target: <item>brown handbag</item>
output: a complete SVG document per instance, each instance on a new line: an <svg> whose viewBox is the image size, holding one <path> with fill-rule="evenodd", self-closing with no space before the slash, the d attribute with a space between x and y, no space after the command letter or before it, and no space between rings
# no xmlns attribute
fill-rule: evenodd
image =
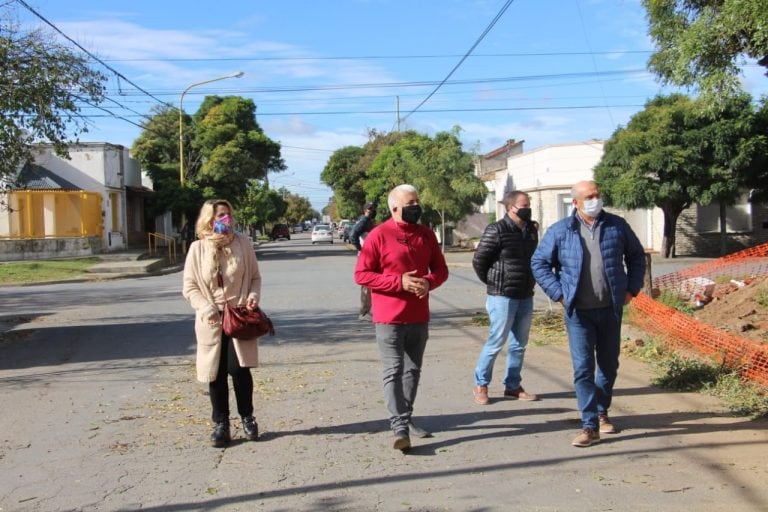
<svg viewBox="0 0 768 512"><path fill-rule="evenodd" d="M224 312L222 322L222 327L225 334L234 338L241 339L251 339L260 337L268 334L274 337L275 331L272 322L266 314L258 307L254 310L250 310L244 306L231 306L225 302ZM223 288L223 279L219 272L218 279L219 286Z"/></svg>
<svg viewBox="0 0 768 512"><path fill-rule="evenodd" d="M257 338L268 334L274 337L275 331L272 322L264 312L258 307L254 310L250 310L243 306L237 306L233 307L226 304L225 306L222 325L224 333L234 338L243 339L248 339Z"/></svg>

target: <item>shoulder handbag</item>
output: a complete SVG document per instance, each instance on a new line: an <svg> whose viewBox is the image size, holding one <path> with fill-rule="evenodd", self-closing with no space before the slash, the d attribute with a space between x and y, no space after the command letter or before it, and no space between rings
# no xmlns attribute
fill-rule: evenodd
<svg viewBox="0 0 768 512"><path fill-rule="evenodd" d="M254 310L250 310L244 306L230 306L225 300L224 313L222 323L222 327L225 334L234 338L241 339L251 339L260 337L268 334L274 337L275 331L272 322L266 314L258 307ZM218 284L223 289L223 279L219 272L218 279Z"/></svg>

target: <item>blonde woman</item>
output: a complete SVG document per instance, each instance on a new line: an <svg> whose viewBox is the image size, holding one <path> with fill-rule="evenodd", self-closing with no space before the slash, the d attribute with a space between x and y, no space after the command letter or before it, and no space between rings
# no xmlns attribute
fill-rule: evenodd
<svg viewBox="0 0 768 512"><path fill-rule="evenodd" d="M183 295L195 311L195 331L197 343L196 362L197 380L208 383L212 408L213 431L211 435L212 447L225 447L231 439L228 380L227 373L232 377L238 412L241 417L243 431L246 438L255 442L258 438L258 427L253 415L253 381L249 368L258 366L258 341L233 339L222 332L222 318L225 302L232 306L243 305L253 310L259 305L261 278L255 252L247 239L234 231L233 209L229 201L216 199L205 202L200 211L196 225L197 240L191 244L186 259L183 278Z"/></svg>

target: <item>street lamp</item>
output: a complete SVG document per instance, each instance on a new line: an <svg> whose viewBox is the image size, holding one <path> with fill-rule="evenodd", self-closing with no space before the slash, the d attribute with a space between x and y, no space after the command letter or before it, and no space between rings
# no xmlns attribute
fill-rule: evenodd
<svg viewBox="0 0 768 512"><path fill-rule="evenodd" d="M214 82L231 78L241 78L244 74L243 70L238 72L223 76L191 84L181 93L179 104L179 148L180 166L179 170L180 176L180 183L183 187L185 181L184 162L183 139L183 101L184 97L188 91L195 87Z"/></svg>

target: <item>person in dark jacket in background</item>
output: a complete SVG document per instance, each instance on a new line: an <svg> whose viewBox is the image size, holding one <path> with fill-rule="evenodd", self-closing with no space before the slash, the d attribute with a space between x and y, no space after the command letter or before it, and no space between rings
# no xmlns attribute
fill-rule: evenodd
<svg viewBox="0 0 768 512"><path fill-rule="evenodd" d="M376 206L374 202L369 202L364 205L364 209L363 213L351 229L349 235L349 240L355 247L359 253L361 251L365 236L374 228L374 224L373 220L375 216ZM371 292L369 287L361 286L360 293L360 306L358 319L363 321L369 318L371 309Z"/></svg>
<svg viewBox="0 0 768 512"><path fill-rule="evenodd" d="M608 415L619 364L621 322L623 309L642 288L645 269L645 256L643 246L624 218L603 211L599 188L594 181L583 181L574 185L571 191L574 214L555 223L546 232L532 259L532 270L537 282L550 298L561 303L565 309L565 320L573 366L575 391L582 418L582 431L572 442L572 446L587 447L600 441L600 433L617 433Z"/></svg>
<svg viewBox="0 0 768 512"><path fill-rule="evenodd" d="M494 361L508 339L508 345L506 372L504 379L504 397L523 400L538 400L536 395L525 391L521 384L521 372L533 314L533 298L535 281L530 267L531 259L538 242L538 225L531 220L530 197L520 190L507 193L503 202L507 212L502 219L486 227L473 258L473 267L478 277L487 287L486 307L490 321L489 336L479 356L475 370L474 401L484 406L489 403L488 386L491 381Z"/></svg>

